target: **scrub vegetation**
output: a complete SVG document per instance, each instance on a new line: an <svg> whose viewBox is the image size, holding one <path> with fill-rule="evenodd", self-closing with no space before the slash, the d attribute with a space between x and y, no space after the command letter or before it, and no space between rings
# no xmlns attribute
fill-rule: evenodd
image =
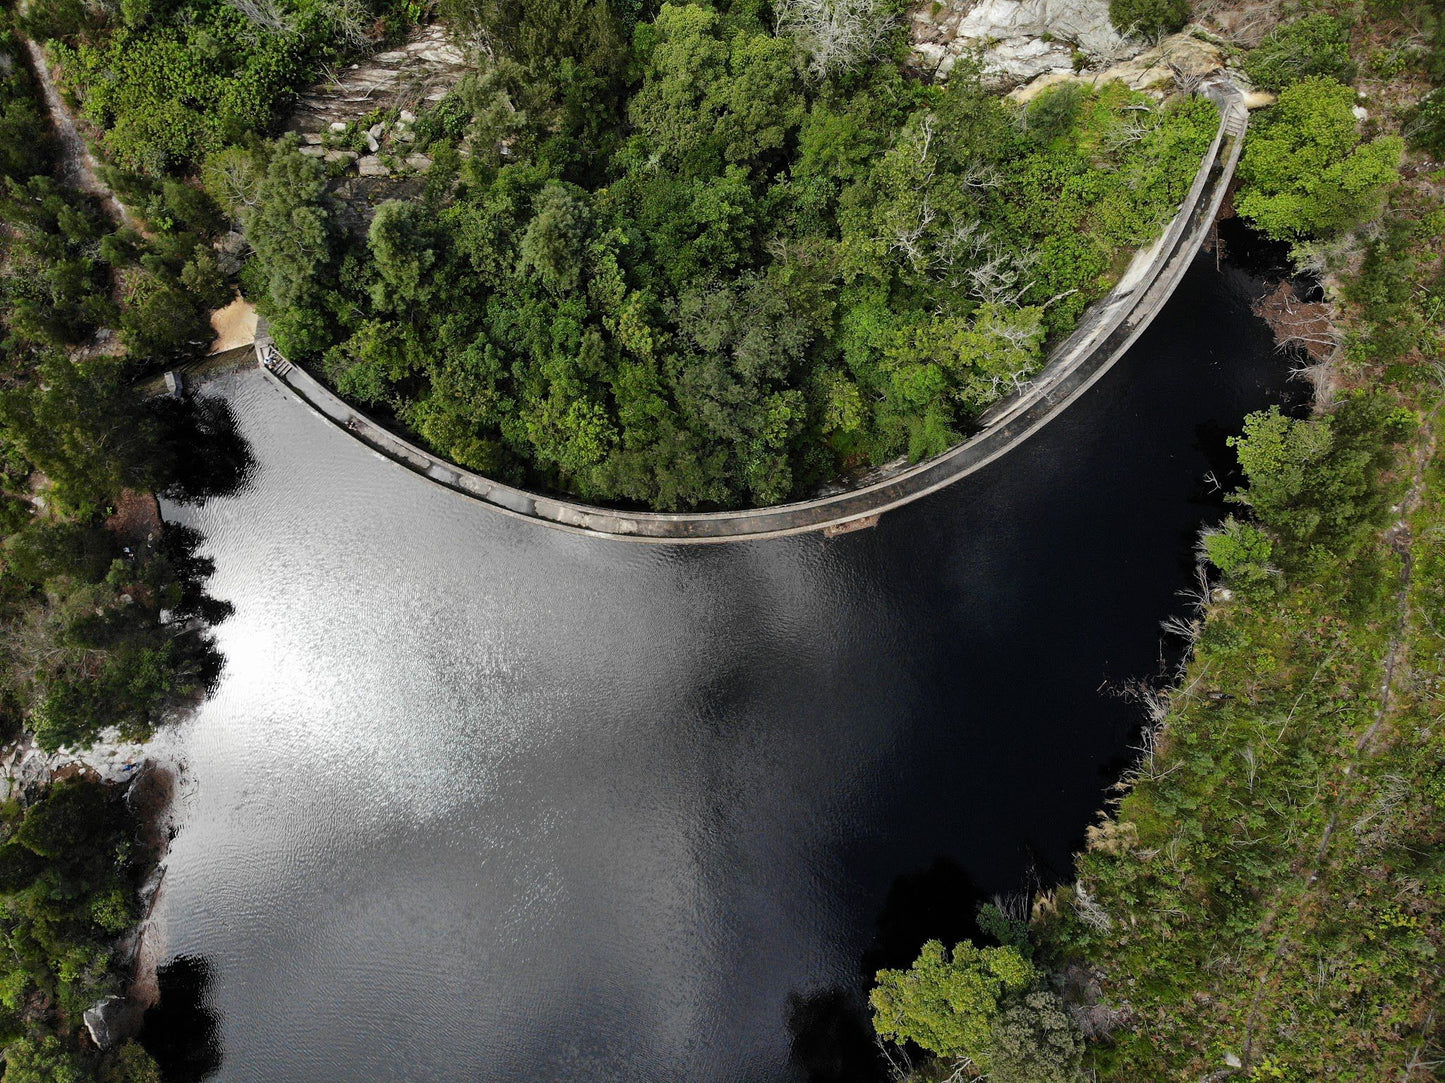
<svg viewBox="0 0 1445 1083"><path fill-rule="evenodd" d="M905 72L893 10L877 4L670 3L644 11L599 2L575 3L560 21L554 4L452 2L450 18L493 57L416 126L416 147L435 158L419 198L384 202L356 228L324 165L286 141L212 163L213 189L241 219L256 257L243 276L287 358L317 367L345 397L388 413L436 451L476 471L593 500L671 509L759 506L806 494L852 470L937 454L958 441L981 410L1039 369L1047 342L1068 332L1086 304L1109 289L1130 250L1152 238L1179 204L1218 125L1217 110L1201 98L1159 103L1121 87L1055 89L1024 108L1002 101L963 66L941 87Z"/></svg>
<svg viewBox="0 0 1445 1083"><path fill-rule="evenodd" d="M221 666L206 628L228 610L203 592L210 564L196 555L197 537L160 523L153 493L197 499L226 472L212 459L233 456L225 412L170 400L144 400L135 383L210 344L207 309L228 293L208 241L203 196L180 182L160 181L128 188L147 224L147 235L110 221L101 202L66 181L61 145L50 126L11 11L0 26L0 298L0 737L48 750L85 748L102 738L142 739L174 712L202 696ZM137 885L148 868L124 789L82 777L11 784L0 810L0 1034L4 1081L147 1083L160 1079L154 1062L132 1042L101 1053L80 1038L82 1015L100 996L123 991L118 943L138 919ZM48 10L36 2L26 18L42 21Z"/></svg>
<svg viewBox="0 0 1445 1083"><path fill-rule="evenodd" d="M893 971L880 974L873 998L879 1034L909 1040L917 1079L995 1075L991 1058L1009 1010L1029 1014L1031 995L1054 999L1082 1053L1064 1065L1042 1037L1032 1048L1048 1062L1026 1078L1073 1080L1423 1080L1435 1078L1445 1052L1440 1006L1445 885L1445 731L1440 712L1445 603L1445 466L1439 440L1445 384L1440 237L1445 228L1434 166L1410 160L1400 184L1401 143L1438 73L1438 17L1427 4L1376 3L1366 11L1318 10L1276 30L1244 62L1250 73L1279 91L1279 103L1255 117L1242 167L1236 209L1266 235L1291 242L1297 264L1322 282L1332 317L1328 349L1314 343L1307 372L1321 395L1314 416L1297 419L1275 409L1251 416L1234 443L1244 480L1229 518L1201 538L1199 613L1169 626L1191 649L1171 689L1151 696L1138 758L1077 862L1077 880L1037 899L1027 938L1034 946L1034 980L984 996L949 997L941 1022L929 1015L961 978L938 967L940 946L929 946L914 969L927 990L915 993L899 1020ZM1375 117L1362 126L1352 111L1359 98L1336 80L1359 74ZM979 953L966 944L952 955L978 988Z"/></svg>

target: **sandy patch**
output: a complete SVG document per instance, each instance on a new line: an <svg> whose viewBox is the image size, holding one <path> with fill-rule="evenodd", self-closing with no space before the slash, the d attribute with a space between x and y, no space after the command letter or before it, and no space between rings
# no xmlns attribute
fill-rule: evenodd
<svg viewBox="0 0 1445 1083"><path fill-rule="evenodd" d="M257 323L257 314L254 306L239 296L228 305L212 313L211 321L216 337L208 352L215 354L249 345L253 342Z"/></svg>

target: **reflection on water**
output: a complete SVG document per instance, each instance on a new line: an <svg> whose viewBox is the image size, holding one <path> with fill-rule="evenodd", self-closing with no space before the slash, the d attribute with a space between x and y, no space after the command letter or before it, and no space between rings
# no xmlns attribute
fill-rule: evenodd
<svg viewBox="0 0 1445 1083"><path fill-rule="evenodd" d="M1223 436L1279 391L1282 368L1231 282L1199 266L1154 331L1067 416L995 466L858 534L681 550L577 539L506 519L381 460L249 370L210 385L230 405L255 458L240 492L169 512L201 530L218 569L209 589L236 607L217 635L228 662L215 697L169 738L191 777L159 912L172 955L205 958L227 1081L453 1080L852 1081L868 1074L844 1049L859 1048L860 960L904 962L924 935L967 929L976 897L1059 876L1119 766L1138 715L1108 689L1158 670L1158 619L1179 606L1198 522L1219 512L1203 475L1228 469Z"/></svg>

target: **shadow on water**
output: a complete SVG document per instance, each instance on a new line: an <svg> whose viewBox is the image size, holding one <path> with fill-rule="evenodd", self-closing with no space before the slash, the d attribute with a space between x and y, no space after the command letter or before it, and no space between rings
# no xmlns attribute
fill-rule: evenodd
<svg viewBox="0 0 1445 1083"><path fill-rule="evenodd" d="M206 957L183 955L162 966L157 973L160 995L159 1003L146 1011L139 1041L159 1064L164 1083L198 1083L214 1074L222 1063L219 1019L209 1006L214 978L212 967Z"/></svg>
<svg viewBox="0 0 1445 1083"><path fill-rule="evenodd" d="M804 1083L883 1083L888 1078L885 1065L877 1046L868 1012L856 994L835 986L804 994L789 994L786 1008L787 1026L790 1037L790 1062Z"/></svg>
<svg viewBox="0 0 1445 1083"><path fill-rule="evenodd" d="M950 945L979 936L975 913L986 898L966 870L953 859L939 856L922 872L907 873L898 877L889 889L884 907L878 919L873 943L862 957L861 972L869 978L880 969L908 967L926 941L936 939Z"/></svg>
<svg viewBox="0 0 1445 1083"><path fill-rule="evenodd" d="M150 408L158 427L164 476L170 479L159 494L170 500L184 504L199 504L210 498L235 495L244 487L254 470L254 457L240 429L233 409L227 401L219 397L188 395L181 399L165 397L152 400Z"/></svg>

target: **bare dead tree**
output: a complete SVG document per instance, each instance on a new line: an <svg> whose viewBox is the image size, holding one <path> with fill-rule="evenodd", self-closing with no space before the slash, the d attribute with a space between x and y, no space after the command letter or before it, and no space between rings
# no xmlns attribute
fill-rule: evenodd
<svg viewBox="0 0 1445 1083"><path fill-rule="evenodd" d="M280 0L226 0L227 4L242 15L252 27L261 34L280 35L289 33L292 28L292 20L284 10Z"/></svg>
<svg viewBox="0 0 1445 1083"><path fill-rule="evenodd" d="M1073 903L1076 914L1088 927L1098 932L1107 932L1112 928L1113 920L1099 901L1087 888L1081 879L1075 883Z"/></svg>
<svg viewBox="0 0 1445 1083"><path fill-rule="evenodd" d="M337 36L351 48L360 48L372 40L372 30L376 22L375 16L369 12L362 0L331 0L326 9L327 16Z"/></svg>
<svg viewBox="0 0 1445 1083"><path fill-rule="evenodd" d="M873 56L895 23L895 17L877 0L781 0L775 5L777 33L791 35L808 58L808 66L813 75L820 79L855 66Z"/></svg>
<svg viewBox="0 0 1445 1083"><path fill-rule="evenodd" d="M918 204L916 221L896 227L890 240L890 250L900 252L915 271L924 271L932 264L931 255L926 251L923 241L929 227L935 220L937 216L926 194Z"/></svg>

